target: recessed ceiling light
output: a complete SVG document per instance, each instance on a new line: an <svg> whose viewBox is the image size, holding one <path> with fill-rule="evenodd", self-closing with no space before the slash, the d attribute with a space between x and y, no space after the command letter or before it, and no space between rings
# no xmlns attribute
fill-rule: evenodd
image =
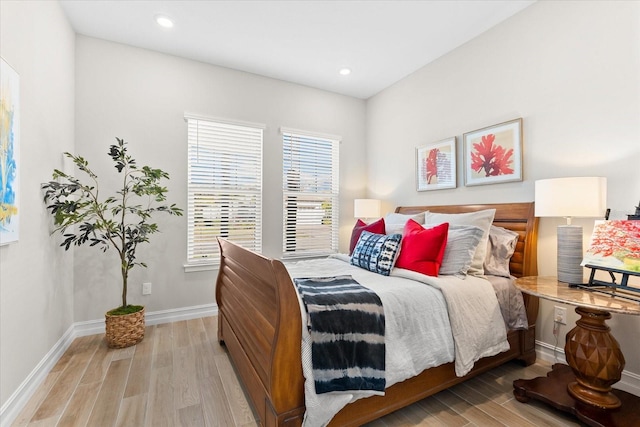
<svg viewBox="0 0 640 427"><path fill-rule="evenodd" d="M344 76L349 75L351 73L351 69L347 68L343 68L339 70L339 73Z"/></svg>
<svg viewBox="0 0 640 427"><path fill-rule="evenodd" d="M165 15L156 15L155 17L157 24L164 28L171 28L175 25L172 19Z"/></svg>

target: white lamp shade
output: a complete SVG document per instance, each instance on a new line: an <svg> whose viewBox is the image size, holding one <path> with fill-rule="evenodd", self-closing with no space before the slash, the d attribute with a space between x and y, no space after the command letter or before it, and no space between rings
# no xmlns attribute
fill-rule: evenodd
<svg viewBox="0 0 640 427"><path fill-rule="evenodd" d="M606 209L606 177L569 177L539 180L535 181L535 217L604 217Z"/></svg>
<svg viewBox="0 0 640 427"><path fill-rule="evenodd" d="M583 284L583 269L581 262L583 255L583 231L581 226L570 225L572 217L604 217L606 209L606 177L570 177L539 180L535 181L535 217L567 217L567 225L557 226L557 272L558 280L571 284Z"/></svg>
<svg viewBox="0 0 640 427"><path fill-rule="evenodd" d="M380 200L374 199L354 199L354 218L375 218L380 216L381 206Z"/></svg>

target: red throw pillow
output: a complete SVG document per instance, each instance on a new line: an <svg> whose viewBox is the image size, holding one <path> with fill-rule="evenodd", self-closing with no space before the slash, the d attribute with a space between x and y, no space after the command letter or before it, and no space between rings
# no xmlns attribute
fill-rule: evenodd
<svg viewBox="0 0 640 427"><path fill-rule="evenodd" d="M375 234L385 234L385 226L384 219L380 217L380 219L374 222L367 224L359 219L356 223L353 229L350 242L349 255L351 255L357 243L362 231L368 231Z"/></svg>
<svg viewBox="0 0 640 427"><path fill-rule="evenodd" d="M400 253L396 262L395 266L401 268L407 269L431 276L437 276L443 259L446 246L449 224L445 223L426 229L416 222L410 219L406 224L404 228Z"/></svg>

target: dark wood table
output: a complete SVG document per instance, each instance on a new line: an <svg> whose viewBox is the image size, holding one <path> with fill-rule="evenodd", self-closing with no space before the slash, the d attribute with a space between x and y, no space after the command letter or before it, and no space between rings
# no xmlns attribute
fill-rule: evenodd
<svg viewBox="0 0 640 427"><path fill-rule="evenodd" d="M572 414L589 426L601 427L640 426L640 397L611 387L620 380L625 364L625 360L618 343L611 333L605 321L611 318L611 313L640 315L640 303L583 289L569 287L566 283L560 282L554 277L542 277L532 276L516 279L515 284L522 292L546 299L576 306L576 311L581 317L574 328L566 334L565 354L568 364L554 364L547 376L528 380L521 379L514 381L514 395L519 402L526 402L532 399L541 401L555 408Z"/></svg>

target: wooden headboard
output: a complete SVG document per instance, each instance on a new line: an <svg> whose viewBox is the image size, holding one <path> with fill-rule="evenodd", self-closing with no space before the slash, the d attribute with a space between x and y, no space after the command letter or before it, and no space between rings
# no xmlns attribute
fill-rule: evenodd
<svg viewBox="0 0 640 427"><path fill-rule="evenodd" d="M414 214L426 211L438 213L465 213L488 209L497 209L493 224L519 233L519 237L515 252L510 261L510 270L512 275L519 277L537 275L537 242L538 220L534 215L534 203L530 202L520 203L486 204L462 205L418 206L397 207L394 212L405 214Z"/></svg>

